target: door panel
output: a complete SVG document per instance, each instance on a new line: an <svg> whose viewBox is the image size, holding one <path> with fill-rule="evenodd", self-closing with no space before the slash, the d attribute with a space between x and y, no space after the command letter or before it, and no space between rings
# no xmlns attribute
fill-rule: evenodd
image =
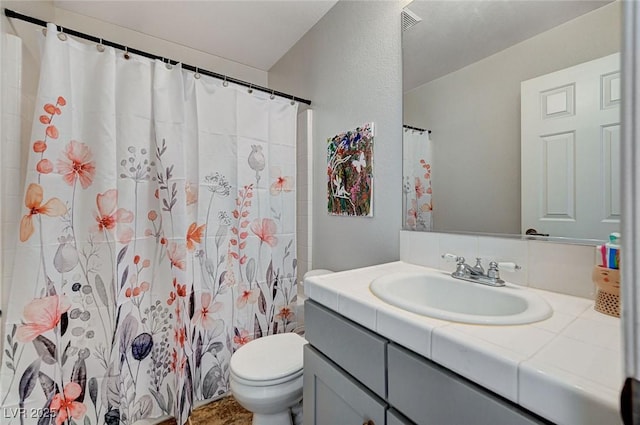
<svg viewBox="0 0 640 425"><path fill-rule="evenodd" d="M521 87L521 121L522 212L521 229L523 234L529 228L534 228L540 233L575 238L607 239L609 233L619 231L620 215L620 72L620 55L615 54L522 82Z"/></svg>

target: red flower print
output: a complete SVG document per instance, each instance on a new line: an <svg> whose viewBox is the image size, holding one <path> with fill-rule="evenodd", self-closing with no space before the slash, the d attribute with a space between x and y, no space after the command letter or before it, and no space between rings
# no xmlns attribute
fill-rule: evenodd
<svg viewBox="0 0 640 425"><path fill-rule="evenodd" d="M95 214L95 219L97 223L93 228L93 232L102 233L111 231L117 227L117 232L118 240L123 244L129 243L133 235L133 230L128 226L121 223L132 223L134 218L132 212L122 208L117 208L117 189L110 189L103 193L97 195L96 200L98 210Z"/></svg>
<svg viewBox="0 0 640 425"><path fill-rule="evenodd" d="M53 125L49 125L46 129L46 135L52 139L57 139L59 136L59 132L57 128Z"/></svg>
<svg viewBox="0 0 640 425"><path fill-rule="evenodd" d="M416 196L417 198L421 198L425 193L425 189L422 183L422 181L419 177L415 177L415 190Z"/></svg>
<svg viewBox="0 0 640 425"><path fill-rule="evenodd" d="M32 341L37 337L42 334L57 327L62 315L69 310L71 305L65 296L54 295L42 298L35 299L26 305L23 312L25 323L19 326L16 333L17 338L20 342L27 343Z"/></svg>
<svg viewBox="0 0 640 425"><path fill-rule="evenodd" d="M75 401L82 392L80 385L74 382L69 382L64 387L63 394L57 393L54 396L49 407L53 411L58 411L56 418L56 425L60 425L65 422L66 422L70 415L73 419L80 420L85 414L87 409L83 403Z"/></svg>
<svg viewBox="0 0 640 425"><path fill-rule="evenodd" d="M32 219L34 215L43 214L51 217L55 217L63 215L67 212L67 207L57 198L52 198L42 205L43 197L43 188L37 184L33 183L29 185L25 198L25 205L29 211L29 213L23 216L20 225L20 240L24 242L29 239L34 232L34 228Z"/></svg>
<svg viewBox="0 0 640 425"><path fill-rule="evenodd" d="M267 218L261 219L255 219L251 224L250 228L254 234L258 236L262 242L264 242L273 247L277 244L278 240L274 235L277 231L277 226L273 219Z"/></svg>
<svg viewBox="0 0 640 425"><path fill-rule="evenodd" d="M212 314L222 309L223 304L219 302L216 302L211 306L212 296L209 292L204 292L201 296L201 305L199 309L195 311L194 318L193 316L192 323L197 326L198 325L207 330L211 330L215 328L218 322L212 317Z"/></svg>
<svg viewBox="0 0 640 425"><path fill-rule="evenodd" d="M66 101L64 97L60 96L59 96L57 100L57 104L61 106L65 106L66 105Z"/></svg>
<svg viewBox="0 0 640 425"><path fill-rule="evenodd" d="M186 264L185 260L186 254L186 250L184 245L173 242L170 242L167 250L167 254L171 263L172 267L176 267L184 271L186 268Z"/></svg>
<svg viewBox="0 0 640 425"><path fill-rule="evenodd" d="M234 337L234 341L237 345L242 346L251 341L248 331L243 329L244 330L238 331L240 332L236 331L236 335Z"/></svg>
<svg viewBox="0 0 640 425"><path fill-rule="evenodd" d="M47 146L45 142L41 140L37 140L39 141L34 142L33 147L34 152L39 153L43 153L47 148Z"/></svg>
<svg viewBox="0 0 640 425"><path fill-rule="evenodd" d="M295 314L293 309L291 305L286 305L288 306L282 306L279 310L275 317L276 320L283 320L287 321L291 320L294 316Z"/></svg>
<svg viewBox="0 0 640 425"><path fill-rule="evenodd" d="M186 340L186 332L183 326L182 328L176 329L174 331L174 339L175 343L181 345L179 346L184 347L184 344Z"/></svg>
<svg viewBox="0 0 640 425"><path fill-rule="evenodd" d="M200 244L205 228L205 224L198 227L197 223L193 222L189 227L186 237L186 246L189 251L194 251L196 243Z"/></svg>
<svg viewBox="0 0 640 425"><path fill-rule="evenodd" d="M276 181L270 185L270 191L271 195L277 195L284 191L285 192L289 192L293 191L294 181L292 176L279 176L274 180Z"/></svg>
<svg viewBox="0 0 640 425"><path fill-rule="evenodd" d="M259 288L250 289L244 285L240 285L240 295L236 301L236 306L239 308L243 308L247 303L252 304L256 303L258 299L260 292Z"/></svg>
<svg viewBox="0 0 640 425"><path fill-rule="evenodd" d="M83 189L91 185L96 171L91 152L86 144L72 140L65 148L65 156L57 161L58 173L62 175L65 182L72 187L78 178Z"/></svg>

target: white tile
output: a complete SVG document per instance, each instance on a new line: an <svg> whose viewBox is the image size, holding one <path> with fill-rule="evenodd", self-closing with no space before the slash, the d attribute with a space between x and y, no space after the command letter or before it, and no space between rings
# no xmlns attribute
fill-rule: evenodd
<svg viewBox="0 0 640 425"><path fill-rule="evenodd" d="M619 349L620 341L622 341L622 332L620 320L613 318L614 323L609 323L602 321L585 319L581 316L570 324L563 332L562 335L570 338L578 340L587 344L594 345L607 349Z"/></svg>
<svg viewBox="0 0 640 425"><path fill-rule="evenodd" d="M487 342L471 335L446 327L434 329L432 336L431 356L432 360L516 403L518 383L517 370L519 362L525 359L523 355Z"/></svg>
<svg viewBox="0 0 640 425"><path fill-rule="evenodd" d="M560 312L554 310L552 316L549 318L539 322L532 323L531 326L549 331L558 334L569 325L572 321L577 320L575 316Z"/></svg>
<svg viewBox="0 0 640 425"><path fill-rule="evenodd" d="M591 320L619 327L622 326L621 318L608 315L599 312L595 310L595 302L592 302L589 308L585 310L580 314L580 318Z"/></svg>
<svg viewBox="0 0 640 425"><path fill-rule="evenodd" d="M550 342L557 334L541 328L526 325L516 326L484 326L460 324L453 324L450 328L465 334L469 335L526 357L530 357L537 352L546 344Z"/></svg>
<svg viewBox="0 0 640 425"><path fill-rule="evenodd" d="M501 278L507 281L521 285L527 285L528 281L528 245L527 241L516 239L478 236L478 254L483 260L483 267L488 268L489 261L504 262L514 262L522 268L514 272L510 272L505 270L500 270L500 274Z"/></svg>
<svg viewBox="0 0 640 425"><path fill-rule="evenodd" d="M565 371L535 360L522 362L519 368L519 404L524 407L533 411L542 413L547 420L560 424L600 425L604 424L611 425L621 424L620 416L618 411L619 387L615 389L605 388L593 381L570 374Z"/></svg>
<svg viewBox="0 0 640 425"><path fill-rule="evenodd" d="M620 348L610 349L602 348L593 341L588 343L560 335L531 358L539 363L543 363L565 371L573 375L586 378L607 388L614 389L620 389L623 381L622 364L622 356Z"/></svg>
<svg viewBox="0 0 640 425"><path fill-rule="evenodd" d="M438 234L430 232L400 231L400 260L408 263L430 267L439 268L439 238Z"/></svg>
<svg viewBox="0 0 640 425"><path fill-rule="evenodd" d="M529 241L529 286L537 288L587 298L594 298L595 286L591 278L592 269L594 265L595 247L591 246L561 244L541 241Z"/></svg>
<svg viewBox="0 0 640 425"><path fill-rule="evenodd" d="M593 300L575 296L542 290L530 287L529 290L543 297L551 306L553 310L567 314L576 317L580 315L588 309L593 307Z"/></svg>
<svg viewBox="0 0 640 425"><path fill-rule="evenodd" d="M462 235L439 233L439 256L448 253L463 257L465 258L467 263L474 265L476 257L478 257L478 237L470 235ZM451 271L455 270L455 263L439 258L439 269L447 271L451 270Z"/></svg>
<svg viewBox="0 0 640 425"><path fill-rule="evenodd" d="M376 305L382 302L371 299L374 297L368 289L368 287L362 288L356 288L340 293L338 297L338 313L346 316L355 322L369 329L376 330Z"/></svg>
<svg viewBox="0 0 640 425"><path fill-rule="evenodd" d="M377 325L376 332L413 351L428 358L431 358L431 338L433 329L437 327L448 325L448 322L421 316L392 306L388 306L377 311Z"/></svg>

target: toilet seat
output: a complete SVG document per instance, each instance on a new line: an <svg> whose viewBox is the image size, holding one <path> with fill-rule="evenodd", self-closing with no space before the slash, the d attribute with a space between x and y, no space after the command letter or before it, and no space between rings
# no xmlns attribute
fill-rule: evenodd
<svg viewBox="0 0 640 425"><path fill-rule="evenodd" d="M303 373L303 347L306 343L305 339L294 333L282 333L256 339L239 348L231 357L230 368L231 378L240 384L259 387L276 385L296 379Z"/></svg>

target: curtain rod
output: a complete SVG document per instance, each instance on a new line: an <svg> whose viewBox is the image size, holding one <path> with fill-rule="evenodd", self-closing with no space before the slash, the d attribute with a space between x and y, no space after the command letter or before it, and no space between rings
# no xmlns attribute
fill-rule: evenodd
<svg viewBox="0 0 640 425"><path fill-rule="evenodd" d="M306 99L296 97L292 95L274 90L230 77L183 63L181 68L194 72L209 76L260 91L309 105L311 105L311 101ZM71 29L57 25L57 30L69 35L104 45L108 46L134 54L152 59L157 59L175 65L180 62L174 60L139 50ZM5 8L3 13L9 18L14 18L47 28L47 22L30 16L24 15L9 9Z"/></svg>
<svg viewBox="0 0 640 425"><path fill-rule="evenodd" d="M420 128L407 125L403 125L403 128L417 131L424 132L428 132L429 134L433 133L431 132L433 131Z"/></svg>

